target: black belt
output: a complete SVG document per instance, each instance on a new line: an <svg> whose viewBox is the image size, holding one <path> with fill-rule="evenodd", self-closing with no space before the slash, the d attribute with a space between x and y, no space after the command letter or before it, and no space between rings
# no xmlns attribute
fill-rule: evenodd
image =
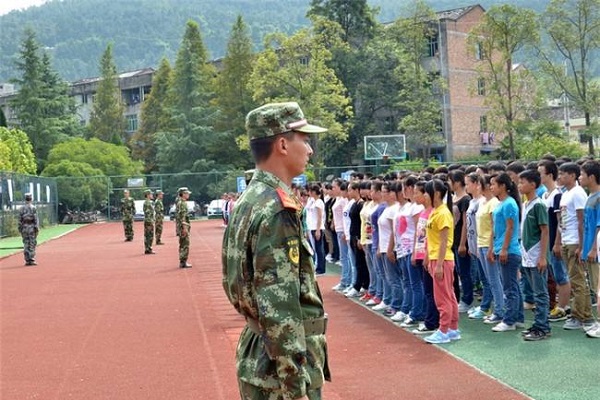
<svg viewBox="0 0 600 400"><path fill-rule="evenodd" d="M322 317L303 321L304 329L306 336L310 336L321 335L326 333L327 325L327 316ZM247 318L246 320L248 328L255 334L259 335L261 334L261 330L259 326L258 321L253 319Z"/></svg>

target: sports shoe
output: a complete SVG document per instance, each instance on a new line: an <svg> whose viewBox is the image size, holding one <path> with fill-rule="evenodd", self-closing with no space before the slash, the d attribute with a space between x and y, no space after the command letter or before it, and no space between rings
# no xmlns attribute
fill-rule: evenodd
<svg viewBox="0 0 600 400"><path fill-rule="evenodd" d="M357 297L360 295L359 291L358 291L354 288L353 287L350 291L346 292L345 296L348 298L352 298Z"/></svg>
<svg viewBox="0 0 600 400"><path fill-rule="evenodd" d="M325 258L327 262L332 262L333 258L331 254L327 254Z"/></svg>
<svg viewBox="0 0 600 400"><path fill-rule="evenodd" d="M534 310L536 307L536 305L532 303L524 302L523 305L524 310Z"/></svg>
<svg viewBox="0 0 600 400"><path fill-rule="evenodd" d="M563 326L563 329L568 330L575 330L582 329L583 327L583 323L575 318L568 318Z"/></svg>
<svg viewBox="0 0 600 400"><path fill-rule="evenodd" d="M409 328L415 326L419 324L419 321L415 320L409 316L408 315L400 325L401 327L405 328Z"/></svg>
<svg viewBox="0 0 600 400"><path fill-rule="evenodd" d="M526 341L537 341L542 340L547 338L547 334L539 329L533 328L531 331L523 335L523 339Z"/></svg>
<svg viewBox="0 0 600 400"><path fill-rule="evenodd" d="M343 285L342 287L341 283L339 283L332 287L332 290L337 291L341 291L343 289Z"/></svg>
<svg viewBox="0 0 600 400"><path fill-rule="evenodd" d="M448 343L451 341L449 335L445 333L442 332L438 329L432 334L424 338L425 341L432 344L439 344Z"/></svg>
<svg viewBox="0 0 600 400"><path fill-rule="evenodd" d="M455 330L449 329L447 333L451 341L457 341L461 339L461 331L457 329L458 330Z"/></svg>
<svg viewBox="0 0 600 400"><path fill-rule="evenodd" d="M396 310L390 307L389 307L385 309L384 314L389 317L391 317L395 315L396 314Z"/></svg>
<svg viewBox="0 0 600 400"><path fill-rule="evenodd" d="M492 331L497 332L502 332L513 331L517 328L516 327L513 323L513 325L509 325L505 323L503 321L492 327Z"/></svg>
<svg viewBox="0 0 600 400"><path fill-rule="evenodd" d="M395 322L402 322L406 319L407 315L401 311L397 311L390 319Z"/></svg>
<svg viewBox="0 0 600 400"><path fill-rule="evenodd" d="M458 305L458 312L461 313L466 313L471 309L471 305L469 305L465 303L462 301L460 301Z"/></svg>
<svg viewBox="0 0 600 400"><path fill-rule="evenodd" d="M569 317L568 316L567 312L563 309L557 306L551 310L548 318L549 322L556 322L565 320Z"/></svg>
<svg viewBox="0 0 600 400"><path fill-rule="evenodd" d="M372 298L368 300L365 304L368 306L373 306L377 305L381 303L381 300L375 296L372 297Z"/></svg>
<svg viewBox="0 0 600 400"><path fill-rule="evenodd" d="M359 299L362 302L366 302L372 298L371 294L367 292Z"/></svg>
<svg viewBox="0 0 600 400"><path fill-rule="evenodd" d="M472 310L473 311L468 314L468 318L471 319L483 319L486 317L491 315L491 311L483 311L480 306Z"/></svg>
<svg viewBox="0 0 600 400"><path fill-rule="evenodd" d="M381 301L372 308L372 310L377 311L381 311L385 310L388 306L382 301Z"/></svg>
<svg viewBox="0 0 600 400"><path fill-rule="evenodd" d="M421 324L420 324L418 328L412 330L411 332L416 335L421 335L428 334L432 333L436 331L436 329L431 329L427 328L425 324L423 323Z"/></svg>
<svg viewBox="0 0 600 400"><path fill-rule="evenodd" d="M596 324L594 325L596 326L592 327L586 331L586 335L591 338L600 338L600 324Z"/></svg>
<svg viewBox="0 0 600 400"><path fill-rule="evenodd" d="M525 327L525 323L523 322L515 322L515 328L520 329L526 328Z"/></svg>
<svg viewBox="0 0 600 400"><path fill-rule="evenodd" d="M491 314L490 316L486 317L484 317L483 322L486 324L496 324L502 321L502 318L498 316L495 314Z"/></svg>
<svg viewBox="0 0 600 400"><path fill-rule="evenodd" d="M596 329L595 328L598 324L595 320L591 320L589 321L583 322L583 330L586 332L592 329Z"/></svg>

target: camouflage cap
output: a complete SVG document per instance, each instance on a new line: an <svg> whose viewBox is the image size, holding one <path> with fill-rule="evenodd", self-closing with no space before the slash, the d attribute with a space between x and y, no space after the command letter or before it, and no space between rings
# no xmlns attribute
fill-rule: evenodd
<svg viewBox="0 0 600 400"><path fill-rule="evenodd" d="M163 191L161 190L156 190L155 194L157 195L162 194L163 194Z"/></svg>
<svg viewBox="0 0 600 400"><path fill-rule="evenodd" d="M190 193L191 195L191 191L186 187L180 187L177 191L179 195L183 194L184 193Z"/></svg>
<svg viewBox="0 0 600 400"><path fill-rule="evenodd" d="M32 200L33 198L33 194L30 192L24 194L24 198L27 200Z"/></svg>
<svg viewBox="0 0 600 400"><path fill-rule="evenodd" d="M285 103L270 103L262 106L249 112L246 118L246 130L250 140L269 137L293 131L311 134L314 133L323 133L328 129L309 124L306 120L302 111L296 102L287 102Z"/></svg>
<svg viewBox="0 0 600 400"><path fill-rule="evenodd" d="M144 191L144 195L152 194L152 190L151 189L147 189Z"/></svg>

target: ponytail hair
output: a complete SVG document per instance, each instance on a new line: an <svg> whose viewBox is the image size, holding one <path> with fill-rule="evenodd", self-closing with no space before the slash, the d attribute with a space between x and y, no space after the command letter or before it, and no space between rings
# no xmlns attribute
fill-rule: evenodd
<svg viewBox="0 0 600 400"><path fill-rule="evenodd" d="M452 198L450 195L450 188L447 182L445 182L436 178L427 182L425 186L425 191L430 197L433 204L435 196L435 192L438 192L442 201L446 200L446 204L451 213L453 208Z"/></svg>
<svg viewBox="0 0 600 400"><path fill-rule="evenodd" d="M508 195L514 199L517 205L519 212L519 221L521 221L521 201L517 186L506 172L502 172L494 177L496 184L504 185L507 191Z"/></svg>

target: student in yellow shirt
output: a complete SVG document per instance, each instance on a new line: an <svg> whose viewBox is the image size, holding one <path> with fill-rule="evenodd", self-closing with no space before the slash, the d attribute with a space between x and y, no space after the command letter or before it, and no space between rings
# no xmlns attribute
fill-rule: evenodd
<svg viewBox="0 0 600 400"><path fill-rule="evenodd" d="M425 191L432 200L433 210L429 217L426 231L427 253L426 264L429 272L433 278L435 302L440 315L439 322L439 329L423 340L435 344L448 343L453 340L457 340L461 338L458 328L458 305L454 290L454 255L452 251L454 223L452 211L452 201L448 184L438 179L434 179L426 184Z"/></svg>

